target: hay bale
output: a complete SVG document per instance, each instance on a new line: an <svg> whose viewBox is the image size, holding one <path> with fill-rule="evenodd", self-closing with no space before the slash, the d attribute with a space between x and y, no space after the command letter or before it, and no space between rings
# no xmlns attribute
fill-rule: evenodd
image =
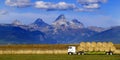
<svg viewBox="0 0 120 60"><path fill-rule="evenodd" d="M96 49L98 51L100 51L102 46L102 43L101 42L97 42Z"/></svg>
<svg viewBox="0 0 120 60"><path fill-rule="evenodd" d="M91 46L91 43L90 42L86 42L86 45L84 46L89 47Z"/></svg>
<svg viewBox="0 0 120 60"><path fill-rule="evenodd" d="M84 47L85 47L85 42L81 42L79 46Z"/></svg>
<svg viewBox="0 0 120 60"><path fill-rule="evenodd" d="M104 47L100 47L99 50L100 51L105 51L105 48Z"/></svg>
<svg viewBox="0 0 120 60"><path fill-rule="evenodd" d="M88 50L89 52L89 50L91 47L91 43L90 42L86 42L85 48L87 52Z"/></svg>
<svg viewBox="0 0 120 60"><path fill-rule="evenodd" d="M116 49L114 46L110 48L110 51L115 51Z"/></svg>
<svg viewBox="0 0 120 60"><path fill-rule="evenodd" d="M100 47L98 48L102 47L102 43L101 42L97 42L97 47Z"/></svg>
<svg viewBox="0 0 120 60"><path fill-rule="evenodd" d="M107 47L105 49L106 52L110 51L110 49L111 48Z"/></svg>
<svg viewBox="0 0 120 60"><path fill-rule="evenodd" d="M93 51L95 50L91 47L87 50L89 51Z"/></svg>
<svg viewBox="0 0 120 60"><path fill-rule="evenodd" d="M77 51L84 51L85 50L84 47L78 46L77 49Z"/></svg>
<svg viewBox="0 0 120 60"><path fill-rule="evenodd" d="M81 42L79 46L77 48L78 51L115 51L116 49L114 46L112 42L107 42L109 43L105 42L99 42L95 43L97 42L91 42L93 43L88 42L84 43L86 42Z"/></svg>
<svg viewBox="0 0 120 60"><path fill-rule="evenodd" d="M108 42L108 47L112 47L113 45L113 43L112 42Z"/></svg>
<svg viewBox="0 0 120 60"><path fill-rule="evenodd" d="M99 51L99 47L95 47L94 50L95 51Z"/></svg>
<svg viewBox="0 0 120 60"><path fill-rule="evenodd" d="M102 45L103 49L104 48L108 46L107 42L103 42Z"/></svg>
<svg viewBox="0 0 120 60"><path fill-rule="evenodd" d="M91 45L91 49L92 47L93 51L96 51L97 43L96 42L92 42Z"/></svg>
<svg viewBox="0 0 120 60"><path fill-rule="evenodd" d="M96 42L92 42L91 45L93 48L96 47L97 43L96 45Z"/></svg>

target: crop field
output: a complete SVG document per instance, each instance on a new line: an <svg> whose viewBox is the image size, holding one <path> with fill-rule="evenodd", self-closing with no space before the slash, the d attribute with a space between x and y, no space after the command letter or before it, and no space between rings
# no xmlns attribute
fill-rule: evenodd
<svg viewBox="0 0 120 60"><path fill-rule="evenodd" d="M0 60L120 60L120 55L67 55L61 54L63 55L59 54L57 55L51 54L53 55L49 54L43 55L44 54L40 55L0 55Z"/></svg>
<svg viewBox="0 0 120 60"><path fill-rule="evenodd" d="M89 54L87 55L74 55L60 54L0 54L0 60L120 60L120 55L119 54L113 55L105 55L100 52L101 53L95 53L89 52ZM12 45L0 46L0 49L3 50L10 49L14 50L23 49L34 49L47 50L56 49L60 49L67 50L68 46L78 46L78 44L73 44L75 45L71 44L63 44L49 45L45 44L43 45ZM120 52L120 44L116 44L114 45L119 51L117 52Z"/></svg>
<svg viewBox="0 0 120 60"><path fill-rule="evenodd" d="M120 49L120 44L114 44L114 46L118 49Z"/></svg>
<svg viewBox="0 0 120 60"><path fill-rule="evenodd" d="M59 49L63 50L68 49L68 46L74 46L78 47L80 45L78 44L41 44L35 45L37 44L33 45L35 44L31 45L0 45L0 49L2 50L7 49L14 49L12 50L16 49L14 50L19 49L38 49L47 50L45 49L49 50L54 49ZM115 49L120 49L120 44L115 44L113 45L117 48Z"/></svg>

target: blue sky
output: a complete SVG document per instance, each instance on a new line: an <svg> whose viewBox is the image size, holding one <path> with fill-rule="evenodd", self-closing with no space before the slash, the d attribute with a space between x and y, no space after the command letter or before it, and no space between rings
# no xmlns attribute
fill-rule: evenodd
<svg viewBox="0 0 120 60"><path fill-rule="evenodd" d="M12 21L16 20L16 19L21 21L24 24L29 24L33 22L38 18L41 18L46 22L50 24L61 14L63 14L67 17L66 18L68 21L76 18L77 19L81 22L86 26L92 26L107 27L116 26L120 26L120 3L119 5L120 0L0 0L0 23L12 23Z"/></svg>

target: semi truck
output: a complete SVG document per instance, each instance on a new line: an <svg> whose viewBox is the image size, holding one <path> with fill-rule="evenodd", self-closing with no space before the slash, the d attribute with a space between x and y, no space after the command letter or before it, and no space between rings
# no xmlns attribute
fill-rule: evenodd
<svg viewBox="0 0 120 60"><path fill-rule="evenodd" d="M82 42L77 46L68 46L68 55L75 55L73 54L81 55L85 55L90 53L91 51L94 55L94 53L97 54L95 53L102 54L100 53L108 55L113 55L113 54L116 49L113 43L111 42Z"/></svg>

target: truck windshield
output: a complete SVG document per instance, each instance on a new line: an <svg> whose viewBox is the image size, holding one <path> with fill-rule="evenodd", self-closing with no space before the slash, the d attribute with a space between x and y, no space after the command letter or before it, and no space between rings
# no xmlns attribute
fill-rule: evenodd
<svg viewBox="0 0 120 60"><path fill-rule="evenodd" d="M69 49L72 49L71 45L70 47L69 45Z"/></svg>

